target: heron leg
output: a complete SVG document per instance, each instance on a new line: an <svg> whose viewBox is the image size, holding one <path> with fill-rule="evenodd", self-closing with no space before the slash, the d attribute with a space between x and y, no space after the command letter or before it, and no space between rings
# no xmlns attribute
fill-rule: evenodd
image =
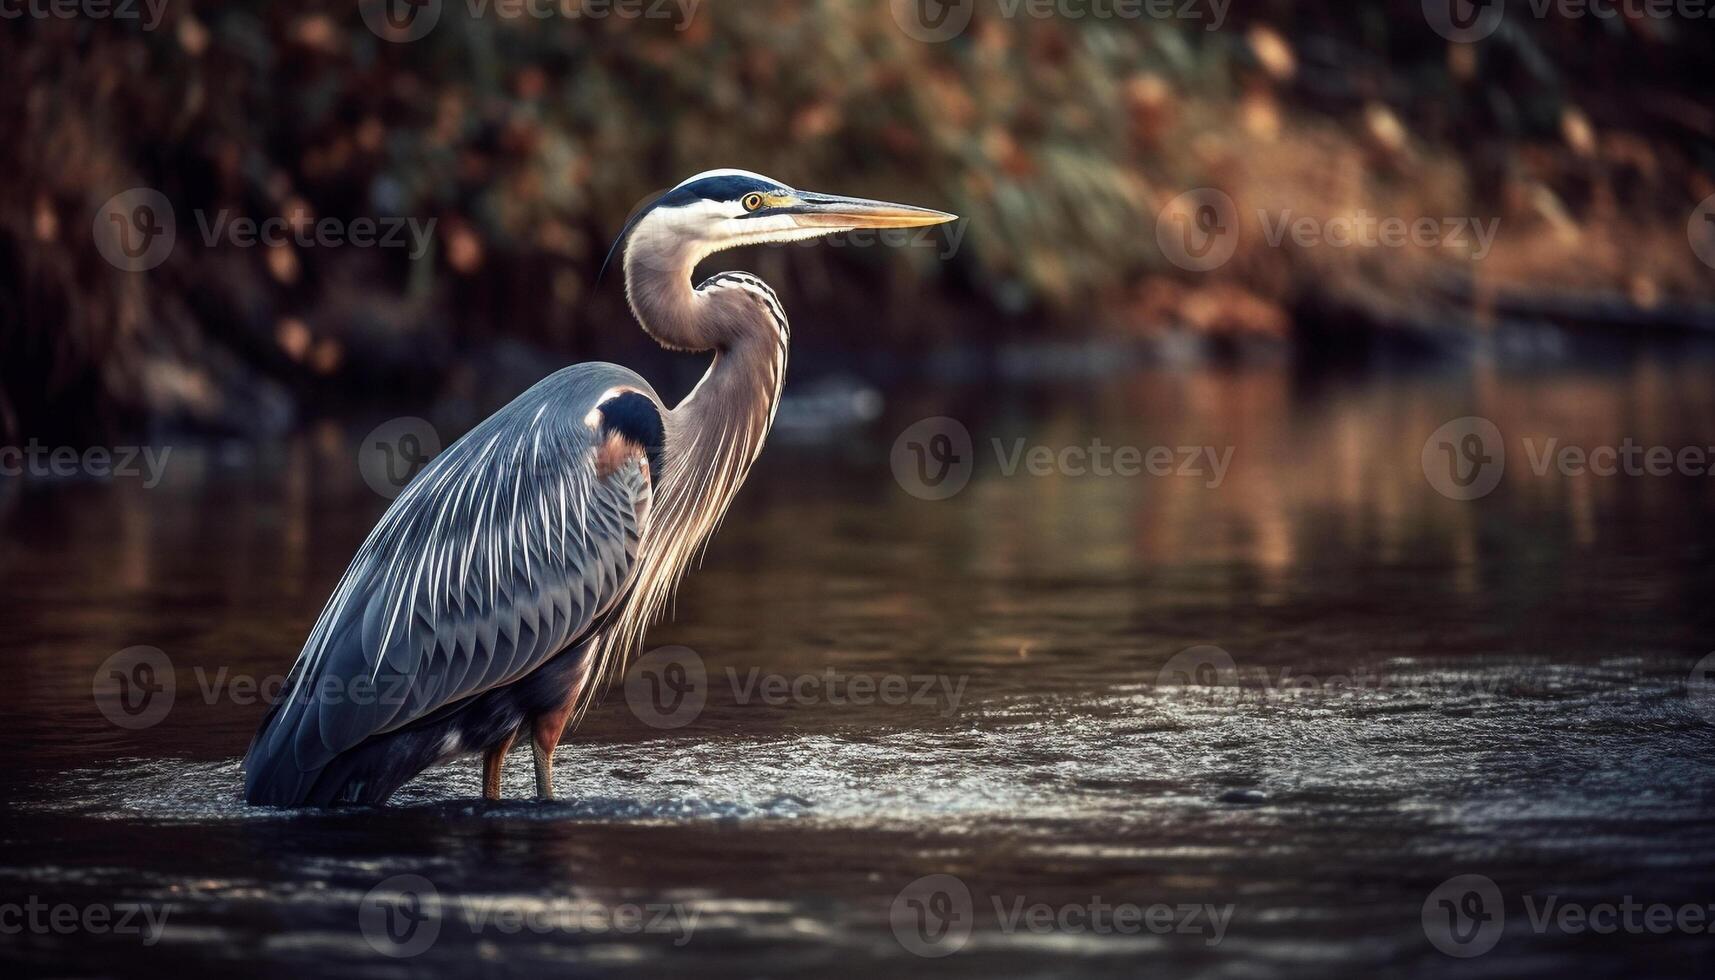
<svg viewBox="0 0 1715 980"><path fill-rule="evenodd" d="M532 740L532 747L536 778L537 796L539 800L550 800L554 798L552 779L554 744L545 744L538 738Z"/></svg>
<svg viewBox="0 0 1715 980"><path fill-rule="evenodd" d="M537 784L538 799L549 800L554 798L552 782L553 755L571 715L575 699L569 698L562 706L546 714L538 716L534 721L532 742Z"/></svg>
<svg viewBox="0 0 1715 980"><path fill-rule="evenodd" d="M505 757L513 745L519 730L513 730L502 741L488 748L484 762L484 798L490 801L498 801L501 797L501 779Z"/></svg>
<svg viewBox="0 0 1715 980"><path fill-rule="evenodd" d="M574 712L579 694L587 682L594 660L588 653L599 639L592 636L577 647L564 652L553 663L558 671L549 682L564 684L564 694L546 704L547 709L524 723L531 726L538 799L549 800L554 798L552 779L554 753Z"/></svg>

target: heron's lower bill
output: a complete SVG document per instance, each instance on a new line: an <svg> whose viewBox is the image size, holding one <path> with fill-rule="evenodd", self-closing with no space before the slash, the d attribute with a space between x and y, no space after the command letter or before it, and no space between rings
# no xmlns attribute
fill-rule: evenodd
<svg viewBox="0 0 1715 980"><path fill-rule="evenodd" d="M800 227L811 228L872 229L909 228L935 225L957 220L957 215L931 209L871 200L814 194L803 194L799 205L785 209Z"/></svg>

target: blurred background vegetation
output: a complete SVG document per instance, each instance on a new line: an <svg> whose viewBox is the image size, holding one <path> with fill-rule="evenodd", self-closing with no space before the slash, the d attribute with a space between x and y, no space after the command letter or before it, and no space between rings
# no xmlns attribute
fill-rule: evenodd
<svg viewBox="0 0 1715 980"><path fill-rule="evenodd" d="M765 248L729 259L770 279L793 313L797 362L870 366L932 352L931 365L1004 348L1143 350L1184 359L1282 357L1306 363L1361 360L1386 352L1466 357L1507 319L1630 335L1703 333L1715 326L1715 274L1689 247L1688 218L1715 189L1715 109L1708 97L1709 20L1514 16L1479 44L1451 44L1428 27L1420 1L1234 3L1217 31L1204 19L1005 16L995 0L978 0L971 28L945 43L923 43L903 31L888 0L705 0L690 19L479 16L452 0L426 38L393 44L367 27L356 2L167 1L158 29L123 21L24 17L0 22L0 114L7 179L0 186L0 441L78 442L169 429L264 437L325 414L433 398L503 399L560 363L597 356L638 360L648 342L630 323L616 278L595 275L626 215L650 194L704 168L746 167L810 189L895 199L959 212L964 224L910 248ZM1477 261L1468 248L1268 248L1250 221L1234 259L1212 273L1184 272L1156 246L1156 215L1180 193L1206 185L1231 194L1240 212L1500 218L1494 250ZM202 239L195 216L223 210L261 220L405 216L437 222L429 253L343 247L242 248ZM118 271L96 252L90 231L105 200L133 186L159 189L175 206L178 240L167 262L148 272Z"/></svg>

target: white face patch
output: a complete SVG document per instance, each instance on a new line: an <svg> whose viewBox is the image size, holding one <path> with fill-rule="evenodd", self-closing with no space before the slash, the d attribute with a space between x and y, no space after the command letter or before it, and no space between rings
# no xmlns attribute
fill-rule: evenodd
<svg viewBox="0 0 1715 980"><path fill-rule="evenodd" d="M628 259L663 272L676 271L688 264L693 267L714 252L748 245L797 242L826 236L851 229L835 227L801 227L790 214L749 217L740 201L698 201L685 206L657 208L649 213L632 231L627 244Z"/></svg>
<svg viewBox="0 0 1715 980"><path fill-rule="evenodd" d="M626 243L628 265L635 262L658 272L673 272L688 264L693 266L708 255L727 246L718 242L717 227L743 210L736 202L698 201L685 207L658 207L647 214L632 231Z"/></svg>
<svg viewBox="0 0 1715 980"><path fill-rule="evenodd" d="M850 229L800 226L792 215L782 214L756 218L740 217L730 219L722 224L718 230L734 245L794 242L816 238Z"/></svg>

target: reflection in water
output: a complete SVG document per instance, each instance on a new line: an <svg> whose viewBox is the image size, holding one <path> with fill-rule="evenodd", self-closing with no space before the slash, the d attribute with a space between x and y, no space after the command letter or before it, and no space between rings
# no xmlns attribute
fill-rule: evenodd
<svg viewBox="0 0 1715 980"><path fill-rule="evenodd" d="M238 805L237 759L263 710L255 687L283 674L345 562L386 503L359 479L350 435L326 425L283 447L177 446L160 489L122 482L0 486L0 594L7 598L4 786L18 825L0 847L0 887L81 902L146 899L175 909L160 943L143 951L117 937L27 935L9 954L69 972L311 958L337 950L360 972L569 964L655 976L665 969L742 974L765 952L783 969L1009 971L1135 974L1140 968L1275 975L1442 965L1419 924L1424 896L1453 873L1486 873L1510 896L1550 891L1583 900L1707 900L1714 710L1686 696L1686 672L1712 646L1710 477L1572 477L1532 470L1543 446L1700 446L1715 441L1715 396L1705 364L1644 359L1622 373L1537 376L1482 369L1474 377L1315 385L1285 372L1146 372L1121 382L1020 390L896 392L881 419L771 446L656 642L695 648L709 676L707 707L683 729L642 725L616 690L562 751L557 804L528 803L528 763L514 758L505 805L478 804L474 761L429 773L384 812L278 815ZM365 943L356 912L368 888L402 871L429 878L444 899L534 908L549 900L685 903L702 910L695 939L585 932L519 936L473 926L460 911L421 959L393 963ZM1004 930L989 901L1233 904L1225 938L1029 934ZM976 897L974 938L951 960L916 959L894 938L888 907L907 882L939 871L959 875ZM950 501L920 501L894 484L887 455L897 432L933 414L958 417L974 439L973 480ZM144 643L170 655L178 697L165 722L136 732L107 723L90 698L93 670L115 651ZM1005 470L1022 445L1232 450L1224 473L1123 477ZM1423 443L1444 422L1470 414L1491 419L1505 439L1506 471L1494 493L1470 503L1448 498L1424 474ZM1619 972L1627 951L1509 927L1488 965L1577 957L1581 973ZM1232 657L1220 687L1157 684L1170 657L1203 644ZM1657 974L1693 973L1707 937L1637 937ZM932 681L926 695L836 699L826 694L831 676ZM757 696L757 677L823 678L782 699Z"/></svg>

